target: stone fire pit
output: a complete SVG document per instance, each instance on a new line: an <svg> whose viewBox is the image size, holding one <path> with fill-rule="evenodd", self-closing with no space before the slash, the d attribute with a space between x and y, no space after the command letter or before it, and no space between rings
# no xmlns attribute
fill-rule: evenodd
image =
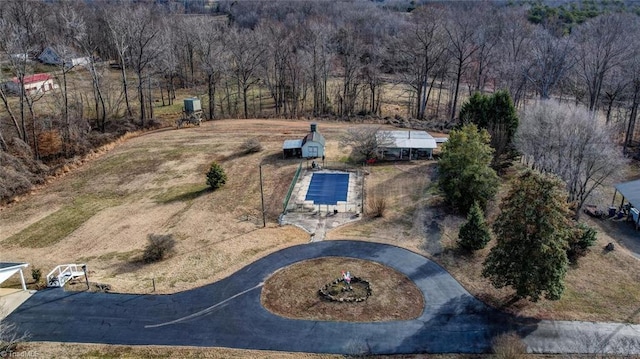
<svg viewBox="0 0 640 359"><path fill-rule="evenodd" d="M369 282L358 277L352 276L349 282L345 277L337 279L332 282L327 284L319 290L319 295L326 300L338 302L361 302L366 300L372 293L371 287Z"/></svg>

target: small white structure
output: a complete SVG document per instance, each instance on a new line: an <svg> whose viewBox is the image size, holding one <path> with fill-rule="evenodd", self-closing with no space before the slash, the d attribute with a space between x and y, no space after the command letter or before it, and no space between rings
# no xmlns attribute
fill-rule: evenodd
<svg viewBox="0 0 640 359"><path fill-rule="evenodd" d="M310 126L310 131L302 140L285 140L283 146L283 156L286 157L306 158L308 159L324 157L325 153L325 139L317 130L317 124L313 122Z"/></svg>
<svg viewBox="0 0 640 359"><path fill-rule="evenodd" d="M25 292L27 289L24 277L23 269L27 267L29 263L27 263L0 262L0 283L5 281L12 276L19 273L21 281L22 288Z"/></svg>
<svg viewBox="0 0 640 359"><path fill-rule="evenodd" d="M26 76L24 76L23 81L24 83L25 93L30 95L32 94L43 93L57 88L57 86L54 82L52 77L46 73L37 74ZM8 92L16 93L16 94L20 93L20 83L19 78L15 77L10 81L3 84Z"/></svg>
<svg viewBox="0 0 640 359"><path fill-rule="evenodd" d="M393 160L408 160L432 158L433 153L433 149L437 148L436 140L429 134L425 131L410 131L380 131L376 134L383 145L380 149L380 157L384 159Z"/></svg>
<svg viewBox="0 0 640 359"><path fill-rule="evenodd" d="M86 65L90 63L90 58L77 56L73 51L69 50L68 53L73 55L66 56L66 58L64 58L55 50L48 45L37 58L40 61L45 64L54 65L60 65L64 62L65 67L72 67L77 66Z"/></svg>
<svg viewBox="0 0 640 359"><path fill-rule="evenodd" d="M30 61L30 58L28 53L15 53L9 55L12 60L15 61L21 61L26 62Z"/></svg>
<svg viewBox="0 0 640 359"><path fill-rule="evenodd" d="M193 97L184 99L183 115L182 118L178 119L176 123L177 124L177 128L181 128L184 124L193 124L199 126L201 125L202 117L202 109L200 99L196 97Z"/></svg>
<svg viewBox="0 0 640 359"><path fill-rule="evenodd" d="M69 280L85 275L86 268L86 264L63 264L65 265L60 265L53 269L47 276L47 287L63 287Z"/></svg>

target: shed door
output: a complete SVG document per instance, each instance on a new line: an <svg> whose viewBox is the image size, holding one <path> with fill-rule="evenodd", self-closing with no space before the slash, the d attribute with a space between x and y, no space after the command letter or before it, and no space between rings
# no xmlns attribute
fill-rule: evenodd
<svg viewBox="0 0 640 359"><path fill-rule="evenodd" d="M318 146L309 146L309 153L308 151L309 157L318 157Z"/></svg>

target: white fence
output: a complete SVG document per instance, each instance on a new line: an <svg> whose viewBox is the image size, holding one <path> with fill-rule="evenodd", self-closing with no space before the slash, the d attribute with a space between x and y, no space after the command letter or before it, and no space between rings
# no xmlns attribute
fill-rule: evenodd
<svg viewBox="0 0 640 359"><path fill-rule="evenodd" d="M74 278L85 275L83 268L87 269L86 268L86 264L64 264L58 266L51 271L47 276L47 287L63 287L65 283Z"/></svg>

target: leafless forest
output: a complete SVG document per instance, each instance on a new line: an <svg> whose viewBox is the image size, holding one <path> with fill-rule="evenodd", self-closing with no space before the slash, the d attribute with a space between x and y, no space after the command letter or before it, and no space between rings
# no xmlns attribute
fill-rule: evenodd
<svg viewBox="0 0 640 359"><path fill-rule="evenodd" d="M26 91L24 84L15 92L0 89L0 199L6 200L40 182L58 165L128 131L160 125L154 113L161 106L181 105L175 91L186 88L201 96L206 118L334 118L339 119L401 117L423 122L426 127L445 129L454 125L462 102L472 93L507 89L519 110L539 99L555 98L559 103L582 105L613 130L622 151L634 156L636 144L635 122L640 98L640 25L637 5L629 1L479 2L383 1L219 1L203 0L109 1L39 1L0 1L0 41L1 81L23 84L25 77L44 72L54 77L58 88L49 93ZM44 65L36 59L47 46L59 55L58 64ZM84 81L86 88L73 88L71 79ZM75 67L72 58L88 59Z"/></svg>

